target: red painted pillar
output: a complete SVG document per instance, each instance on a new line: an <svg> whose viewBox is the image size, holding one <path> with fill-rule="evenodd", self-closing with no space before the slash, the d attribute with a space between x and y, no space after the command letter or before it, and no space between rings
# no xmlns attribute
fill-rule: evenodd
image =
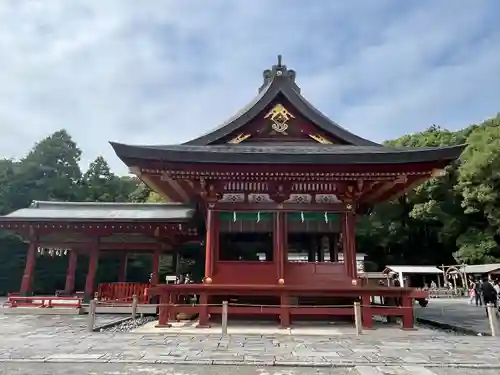
<svg viewBox="0 0 500 375"><path fill-rule="evenodd" d="M86 279L84 294L85 296L85 300L89 300L93 298L94 287L95 281L95 275L97 270L99 253L99 247L98 243L94 243L90 251L89 258L90 256L89 262L88 271Z"/></svg>
<svg viewBox="0 0 500 375"><path fill-rule="evenodd" d="M65 294L69 294L73 293L75 286L75 276L77 264L78 255L76 251L74 250L73 250L69 252L69 258L66 278L65 289Z"/></svg>
<svg viewBox="0 0 500 375"><path fill-rule="evenodd" d="M351 210L349 210L342 215L342 228L343 248L344 264L347 275L353 279L357 278L356 251L355 225L356 225L354 212Z"/></svg>
<svg viewBox="0 0 500 375"><path fill-rule="evenodd" d="M273 255L274 261L276 268L276 279L279 284L284 284L284 245L285 247L284 234L285 229L284 222L284 212L276 212L274 216L274 244Z"/></svg>
<svg viewBox="0 0 500 375"><path fill-rule="evenodd" d="M205 276L203 282L207 284L211 284L213 280L212 280L214 265L214 260L216 248L218 241L219 231L217 227L216 213L213 209L209 208L207 209L206 226L205 253ZM209 296L207 292L201 292L199 299L199 304L200 308L199 313L199 322L197 326L199 328L206 328L210 327L209 320L209 312L208 310Z"/></svg>
<svg viewBox="0 0 500 375"><path fill-rule="evenodd" d="M288 225L287 214L285 213L281 213L282 215L282 258L281 256L282 262L282 269L283 277L285 276L286 272L286 266L288 262Z"/></svg>
<svg viewBox="0 0 500 375"><path fill-rule="evenodd" d="M153 255L152 270L151 285L157 285L159 282L159 271L160 253L160 249L158 249L154 251Z"/></svg>
<svg viewBox="0 0 500 375"><path fill-rule="evenodd" d="M119 273L119 282L126 282L127 272L127 262L128 256L127 252L123 252L121 255Z"/></svg>
<svg viewBox="0 0 500 375"><path fill-rule="evenodd" d="M32 284L34 276L36 261L36 255L37 241L33 240L30 243L27 255L24 274L23 275L20 291L20 295L26 296L32 292Z"/></svg>
<svg viewBox="0 0 500 375"><path fill-rule="evenodd" d="M207 213L206 223L205 256L205 272L204 283L212 283L213 265L213 259L215 251L214 247L217 242L216 237L218 235L215 220L216 213L212 209L208 208Z"/></svg>

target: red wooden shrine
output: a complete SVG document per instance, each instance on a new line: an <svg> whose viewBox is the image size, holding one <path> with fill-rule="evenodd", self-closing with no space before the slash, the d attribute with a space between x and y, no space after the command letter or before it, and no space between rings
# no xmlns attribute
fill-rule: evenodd
<svg viewBox="0 0 500 375"><path fill-rule="evenodd" d="M72 249L81 249L91 256L85 294L93 293L93 282L98 252L102 250L127 251L124 243L105 242L114 249L103 247L102 239L121 232L118 227L134 226L135 238L141 238L141 247L134 243L130 246L152 251L155 257L193 238L204 245L204 273L199 283L191 284L162 284L154 276L146 297L160 296L160 325L164 325L179 312L199 314L199 326L208 326L210 318L221 313L221 300L230 300L229 315L265 315L278 317L281 326L289 326L292 320L310 316L353 315L352 301L361 300L364 326L370 327L372 314L403 316L403 327L410 328L413 324L412 299L425 296L422 292L409 288L375 287L366 284L356 268L356 218L369 212L374 204L396 198L426 180L444 174L444 168L461 154L463 146L440 148L400 148L386 147L354 135L327 118L305 99L295 81L296 74L281 63L280 57L278 63L263 73L264 81L252 103L215 130L184 144L160 146L138 146L112 143L115 152L134 174L171 203L157 206L157 215L143 215L138 223L133 218L138 207L129 207L131 211L124 222L110 218L90 223L59 216L53 225L39 217L28 220L15 212L0 220L0 227L23 231L31 243L21 293L29 290L37 243L44 233L56 233L61 237L68 223L81 226L73 231L91 238L90 242L66 245ZM399 298L401 307L375 307L369 302L375 296ZM198 296L197 305L179 304L183 296ZM112 299L117 297L109 286L101 286L101 295ZM197 234L196 216L202 217L205 234ZM71 290L71 268L77 260L70 258L67 291ZM157 274L158 261L154 261L153 275ZM155 240L146 244L143 237ZM291 261L303 256L303 262Z"/></svg>

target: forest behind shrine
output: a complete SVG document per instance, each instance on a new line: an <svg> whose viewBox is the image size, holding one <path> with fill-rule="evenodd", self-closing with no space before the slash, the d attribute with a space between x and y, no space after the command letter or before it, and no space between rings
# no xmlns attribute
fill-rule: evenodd
<svg viewBox="0 0 500 375"><path fill-rule="evenodd" d="M429 147L468 144L459 161L448 168L446 176L432 179L395 201L376 206L370 215L362 217L357 226L357 251L367 254L366 270L370 271L381 270L386 264L445 265L462 263L473 264L500 262L500 114L484 122L453 132L434 125L420 133L410 134L385 143L394 146ZM85 201L90 202L160 202L160 198L136 178L114 174L103 157L96 158L84 173L80 167L82 151L65 130L60 130L37 143L22 160L0 159L0 214L4 215L18 209L28 207L33 200ZM0 231L0 294L18 290L24 269L27 247L16 235ZM67 257L42 257L37 262L35 288L36 292L52 292L65 284ZM128 281L147 281L151 267L149 256L135 255L129 260ZM119 258L106 257L100 260L96 282L116 281L119 265ZM76 280L77 286L84 282L87 264L79 261ZM169 261L161 262L160 275L169 272Z"/></svg>

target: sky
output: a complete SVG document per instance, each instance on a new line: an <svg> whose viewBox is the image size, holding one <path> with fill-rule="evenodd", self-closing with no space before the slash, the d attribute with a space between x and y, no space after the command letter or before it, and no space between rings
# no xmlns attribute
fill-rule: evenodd
<svg viewBox="0 0 500 375"><path fill-rule="evenodd" d="M283 55L283 63L297 72L297 82L306 98L333 120L354 133L374 141L392 139L408 133L421 131L434 124L453 130L487 119L500 111L500 0L250 0L70 0L1 0L0 5L0 158L22 158L36 142L62 128L68 131L83 151L82 168L99 155L106 158L115 172L125 174L127 169L114 154L107 141L137 144L175 144L194 138L217 126L252 100L262 82L262 71L275 64L277 54Z"/></svg>

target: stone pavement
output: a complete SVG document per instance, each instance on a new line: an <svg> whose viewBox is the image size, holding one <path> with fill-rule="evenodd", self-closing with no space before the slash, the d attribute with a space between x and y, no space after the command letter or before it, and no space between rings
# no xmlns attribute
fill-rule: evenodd
<svg viewBox="0 0 500 375"><path fill-rule="evenodd" d="M462 298L460 299L431 299L426 308L416 308L416 317L431 321L436 323L472 331L475 333L490 334L490 329L484 306L482 307L477 307L474 305L469 305L467 299Z"/></svg>
<svg viewBox="0 0 500 375"><path fill-rule="evenodd" d="M170 365L116 364L47 364L42 365L27 363L10 363L8 364L0 364L0 375L66 375L70 373L74 375L202 375L347 375L467 375L471 374L478 375L498 375L498 370L478 369L438 368L412 367L397 366L393 367L373 367L359 366L347 368L313 368L301 367L297 368L287 367L241 366L214 366L192 365Z"/></svg>
<svg viewBox="0 0 500 375"><path fill-rule="evenodd" d="M393 374L447 374L441 372L443 366L452 367L453 374L458 374L458 368L491 369L500 369L500 340L490 337L458 336L425 329L407 332L381 329L370 331L360 337L350 334L331 336L273 335L249 335L239 334L223 337L219 334L207 334L200 330L198 334L184 335L178 334L98 333L86 333L85 317L21 316L0 316L0 366L37 368L41 370L49 366L71 366L72 371L75 363L85 363L94 366L114 365L118 367L128 365L133 366L194 365L222 364L235 366L244 365L252 366L313 367L324 369L325 374L335 374L333 367L342 367L346 370L356 371L362 375L381 375L391 371L388 366L392 366Z"/></svg>

